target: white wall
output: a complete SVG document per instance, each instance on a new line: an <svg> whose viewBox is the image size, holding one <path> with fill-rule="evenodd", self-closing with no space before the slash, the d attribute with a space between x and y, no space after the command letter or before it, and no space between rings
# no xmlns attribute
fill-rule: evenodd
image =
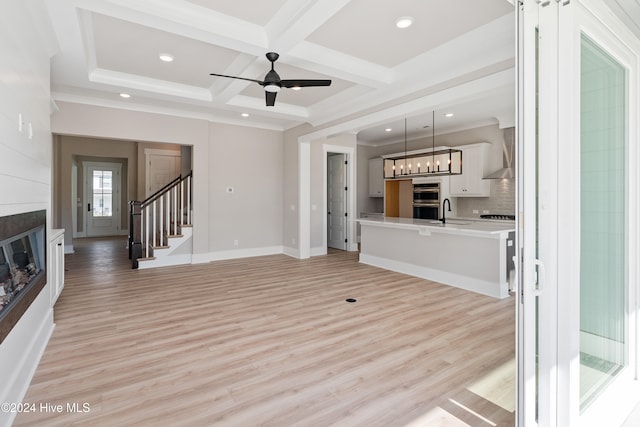
<svg viewBox="0 0 640 427"><path fill-rule="evenodd" d="M47 18L43 15L44 5L38 0L2 2L0 6L0 53L2 57L0 64L0 157L2 164L0 171L0 216L4 216L43 209L47 210L47 234L51 235L50 205L51 183L51 145L49 107L49 60L54 48L49 42L53 39ZM0 345L0 364L3 370L0 385L0 402L21 402L53 328L53 315L50 305L50 287L47 283L20 320ZM0 412L0 425L9 425L15 414ZM23 119L23 131L19 131L18 126L20 113ZM29 124L33 130L30 138Z"/></svg>

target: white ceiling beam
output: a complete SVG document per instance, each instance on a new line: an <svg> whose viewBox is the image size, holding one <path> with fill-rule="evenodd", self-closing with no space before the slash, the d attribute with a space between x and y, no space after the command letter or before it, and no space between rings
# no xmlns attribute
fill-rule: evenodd
<svg viewBox="0 0 640 427"><path fill-rule="evenodd" d="M511 15L506 15L429 51L396 67L392 72L394 81L403 83L386 86L340 103L338 108L312 109L312 116L316 125L329 122L357 111L362 111L377 105L381 105L448 82L476 73L480 70L506 66L512 69L515 58L514 41L512 37L515 24ZM458 52L472 52L462 56ZM444 62L447 67L441 67Z"/></svg>
<svg viewBox="0 0 640 427"><path fill-rule="evenodd" d="M287 64L312 70L319 73L336 76L341 79L373 87L393 83L394 79L393 72L389 68L372 63L319 45L314 43L303 41L290 50L287 57Z"/></svg>
<svg viewBox="0 0 640 427"><path fill-rule="evenodd" d="M264 73L264 66L258 63L258 57L245 54L239 54L229 66L224 70L210 70L220 74L250 78L257 78L260 69ZM213 80L210 89L213 96L223 102L227 101L241 92L252 83L244 80L224 78L222 77L210 76ZM263 75L258 78L261 79Z"/></svg>
<svg viewBox="0 0 640 427"><path fill-rule="evenodd" d="M283 126L276 125L271 121L248 120L244 118L232 118L229 114L223 115L213 113L210 111L199 111L187 110L183 108L174 108L166 106L144 104L132 102L124 102L116 100L96 98L95 96L86 96L61 92L52 92L51 97L55 102L64 103L69 103L127 110L150 113L167 115L192 119L203 120L220 123L278 131L286 130Z"/></svg>
<svg viewBox="0 0 640 427"><path fill-rule="evenodd" d="M114 71L97 68L89 74L89 80L93 82L110 85L120 88L128 88L137 90L150 92L190 99L204 101L212 101L212 96L208 89L172 82Z"/></svg>
<svg viewBox="0 0 640 427"><path fill-rule="evenodd" d="M76 0L77 8L91 11L156 29L224 47L230 49L257 55L264 51L267 47L268 42L266 33L261 26L205 8L198 7L192 3L181 0Z"/></svg>
<svg viewBox="0 0 640 427"><path fill-rule="evenodd" d="M358 132L372 126L406 117L437 110L444 106L449 105L482 96L496 89L515 84L515 76L512 70L507 70L479 79L452 87L397 105L367 114L360 115L350 120L345 120L335 125L320 129L309 134L300 136L298 140L311 141L324 138L331 135L347 132Z"/></svg>
<svg viewBox="0 0 640 427"><path fill-rule="evenodd" d="M290 0L285 3L271 20L265 27L269 41L269 46L274 50L286 52L304 40L348 4L352 0Z"/></svg>
<svg viewBox="0 0 640 427"><path fill-rule="evenodd" d="M394 70L396 80L418 79L435 81L443 79L450 79L453 75L466 73L470 70L479 69L510 59L515 59L515 22L512 15L508 14L436 47L397 66ZM448 67L442 67L441 63L446 63ZM461 56L459 52L466 52Z"/></svg>

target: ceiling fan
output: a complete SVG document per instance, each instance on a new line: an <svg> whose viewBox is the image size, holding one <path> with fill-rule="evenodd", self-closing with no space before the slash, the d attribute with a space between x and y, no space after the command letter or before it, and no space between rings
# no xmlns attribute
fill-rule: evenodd
<svg viewBox="0 0 640 427"><path fill-rule="evenodd" d="M319 86L330 86L331 80L296 79L290 79L282 80L278 74L274 69L274 63L279 58L279 54L274 52L265 53L267 58L271 63L271 69L265 76L264 81L235 76L224 75L220 74L212 73L209 75L244 80L254 82L264 87L265 91L266 105L269 106L274 106L277 93L282 88L295 88Z"/></svg>

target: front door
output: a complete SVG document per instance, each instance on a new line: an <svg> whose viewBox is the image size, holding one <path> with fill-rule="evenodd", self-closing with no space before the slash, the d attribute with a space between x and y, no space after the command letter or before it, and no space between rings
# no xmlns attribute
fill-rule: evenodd
<svg viewBox="0 0 640 427"><path fill-rule="evenodd" d="M347 245L346 239L347 233L347 212L346 208L347 204L347 177L346 154L328 153L327 164L327 203L328 207L327 220L327 246L335 249L347 250Z"/></svg>
<svg viewBox="0 0 640 427"><path fill-rule="evenodd" d="M86 207L85 213L86 235L90 237L95 236L106 236L119 234L121 213L120 208L121 164L117 163L107 163L83 162L85 195Z"/></svg>

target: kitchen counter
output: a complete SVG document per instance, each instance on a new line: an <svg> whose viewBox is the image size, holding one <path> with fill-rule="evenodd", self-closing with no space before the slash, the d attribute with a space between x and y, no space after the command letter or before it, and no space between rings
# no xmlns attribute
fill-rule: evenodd
<svg viewBox="0 0 640 427"><path fill-rule="evenodd" d="M370 218L357 219L361 226L361 243L360 262L411 275L499 298L509 297L509 283L513 262L508 259L507 248L514 249L515 221L488 221L451 218L444 225L439 221L391 217Z"/></svg>
<svg viewBox="0 0 640 427"><path fill-rule="evenodd" d="M515 232L515 221L492 221L476 220L453 218L447 219L445 224L437 220L427 220L410 218L388 217L370 217L368 218L360 218L355 221L371 226L383 227L395 229L415 230L422 234L439 233L478 236L476 235L483 235L488 238L494 238L498 239L506 236L510 232Z"/></svg>

